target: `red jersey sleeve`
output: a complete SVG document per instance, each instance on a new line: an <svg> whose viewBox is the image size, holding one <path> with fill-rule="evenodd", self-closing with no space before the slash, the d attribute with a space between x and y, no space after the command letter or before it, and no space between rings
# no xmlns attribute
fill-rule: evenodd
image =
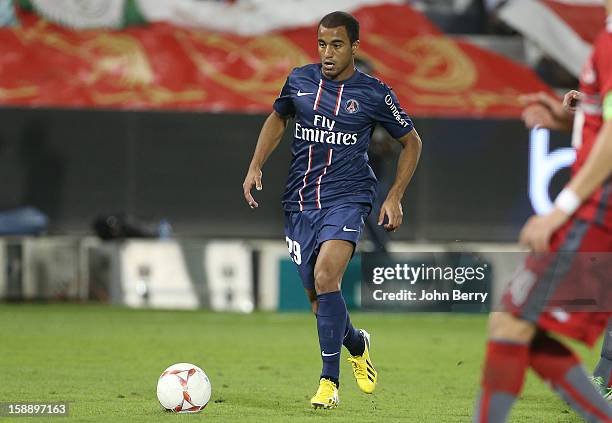
<svg viewBox="0 0 612 423"><path fill-rule="evenodd" d="M612 33L610 30L606 30L601 33L596 42L594 47L595 57L595 66L599 82L599 87L602 100L605 98L608 93L612 92Z"/></svg>

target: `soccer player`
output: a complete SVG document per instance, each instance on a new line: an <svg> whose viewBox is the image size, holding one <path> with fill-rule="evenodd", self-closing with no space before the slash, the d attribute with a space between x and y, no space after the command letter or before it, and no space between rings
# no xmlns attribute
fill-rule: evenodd
<svg viewBox="0 0 612 423"><path fill-rule="evenodd" d="M252 188L262 190L262 168L267 158L277 146L291 118L295 120L293 127L292 160L282 202L285 212L285 234L291 257L296 265L316 318L322 365L318 389L310 402L314 408L334 408L338 406L339 369L342 344L348 349L355 378L360 389L366 393L372 393L376 387L377 375L370 356L370 335L364 330L353 328L340 288L341 280L363 230L365 221L371 210L375 194L376 178L369 165L367 151L373 129L378 122L404 147L399 157L395 179L380 209L378 223L393 232L403 223L401 199L417 165L421 149L421 141L410 118L402 109L393 91L382 82L357 70L353 64L359 45L359 22L352 16L343 12L334 12L323 17L318 26L318 47L321 63L295 68L289 75L283 88L262 128L243 186L245 200L253 208L259 207L251 193Z"/></svg>
<svg viewBox="0 0 612 423"><path fill-rule="evenodd" d="M512 280L503 302L506 311L491 314L489 325L489 338L480 392L473 421L479 423L500 423L505 421L523 385L526 369L530 367L579 413L589 422L612 422L612 407L590 382L577 356L562 343L547 334L552 332L574 338L590 345L594 343L606 326L611 313L604 310L600 312L575 312L550 309L548 301L555 294L562 267L538 269L530 266L538 263L542 256L529 256L525 270ZM612 26L610 25L596 39L593 52L581 75L581 91L583 95L579 108L580 117L574 124L582 137L577 143L577 158L571 180L557 198L554 210L548 214L530 218L521 231L520 241L535 253L552 252L570 253L604 251L612 250ZM532 286L527 295L513 295L513 286L526 282ZM608 13L612 15L612 0L608 0ZM610 281L598 280L602 287Z"/></svg>
<svg viewBox="0 0 612 423"><path fill-rule="evenodd" d="M583 97L582 92L571 90L565 96L562 102L549 94L543 92L525 95L521 100L528 106L524 109L522 116L526 126L530 128L540 127L564 131L572 130L576 106ZM606 399L612 400L612 319L610 319L605 334L599 361L593 373L592 381ZM577 127L576 136L578 142L582 128ZM578 122L582 122L585 116L580 110Z"/></svg>

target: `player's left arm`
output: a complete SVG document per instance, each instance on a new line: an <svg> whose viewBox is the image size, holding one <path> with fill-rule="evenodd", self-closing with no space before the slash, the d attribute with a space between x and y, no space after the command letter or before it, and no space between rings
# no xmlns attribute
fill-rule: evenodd
<svg viewBox="0 0 612 423"><path fill-rule="evenodd" d="M584 164L556 199L553 211L543 216L535 216L529 219L523 228L520 235L520 242L535 252L546 252L553 232L563 225L586 199L612 175L612 90L607 95L604 102L604 122L598 134L595 142Z"/></svg>
<svg viewBox="0 0 612 423"><path fill-rule="evenodd" d="M410 132L398 139L398 141L403 147L398 159L395 181L390 189L384 202L381 207L378 222L379 225L383 224L386 215L389 222L383 226L388 231L394 231L399 228L402 223L403 217L403 213L401 203L404 193L411 180L418 163L422 147L422 142L415 128L413 128Z"/></svg>
<svg viewBox="0 0 612 423"><path fill-rule="evenodd" d="M598 187L602 186L612 173L612 55L608 54L612 48L608 37L599 39L594 47L593 60L592 64L598 76L599 82L600 95L603 100L602 107L602 115L603 123L592 147L584 164L556 199L553 211L543 216L535 216L529 219L521 232L519 239L522 244L526 245L536 252L547 252L552 234L566 222L573 215L583 202L591 196Z"/></svg>

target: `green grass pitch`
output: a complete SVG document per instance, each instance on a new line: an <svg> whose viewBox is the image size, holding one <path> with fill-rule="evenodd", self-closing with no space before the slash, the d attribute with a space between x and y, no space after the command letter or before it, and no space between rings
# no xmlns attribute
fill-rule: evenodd
<svg viewBox="0 0 612 423"><path fill-rule="evenodd" d="M71 416L64 418L0 418L5 421L160 422L196 421L221 422L434 422L438 423L469 422L479 379L485 339L486 316L474 315L352 313L355 326L362 326L372 333L374 363L381 373L377 393L369 396L359 392L343 351L341 370L340 407L336 410L311 410L307 401L317 388L320 362L314 317L306 313L241 315L209 312L147 311L88 305L0 305L0 401L69 401ZM213 392L211 402L203 412L196 415L178 415L161 411L155 393L157 378L165 366L184 361L200 365L212 380ZM534 375L530 374L522 397L513 412L511 422L543 422L566 423L583 421L547 389ZM596 362L599 350L578 347L578 351L590 370Z"/></svg>

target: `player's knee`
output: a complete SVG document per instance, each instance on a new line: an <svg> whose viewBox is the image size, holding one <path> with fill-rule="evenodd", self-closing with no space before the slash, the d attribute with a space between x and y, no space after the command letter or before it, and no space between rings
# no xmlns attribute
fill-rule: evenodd
<svg viewBox="0 0 612 423"><path fill-rule="evenodd" d="M506 312L494 312L490 314L489 323L489 338L502 339L527 343L531 341L535 335L536 331L536 327L530 322L515 317L511 314Z"/></svg>
<svg viewBox="0 0 612 423"><path fill-rule="evenodd" d="M334 273L323 267L324 268L315 269L315 289L318 294L337 291L340 289L340 281L338 277Z"/></svg>

